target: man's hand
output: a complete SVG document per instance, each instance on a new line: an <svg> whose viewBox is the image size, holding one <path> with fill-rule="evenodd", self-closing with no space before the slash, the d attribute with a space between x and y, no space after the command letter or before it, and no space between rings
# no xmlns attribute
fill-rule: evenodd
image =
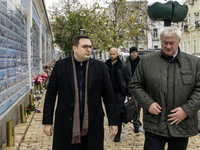
<svg viewBox="0 0 200 150"><path fill-rule="evenodd" d="M131 100L131 97L127 97L127 100Z"/></svg>
<svg viewBox="0 0 200 150"><path fill-rule="evenodd" d="M155 115L159 115L157 114L161 113L162 108L161 107L158 103L155 102L151 104L148 110L149 112L150 113Z"/></svg>
<svg viewBox="0 0 200 150"><path fill-rule="evenodd" d="M167 116L169 117L168 121L171 121L170 125L174 125L173 124L177 125L183 120L187 117L187 115L185 111L180 107L178 107L170 111L173 113Z"/></svg>
<svg viewBox="0 0 200 150"><path fill-rule="evenodd" d="M118 126L109 126L109 130L110 136L115 136L117 134L118 130Z"/></svg>
<svg viewBox="0 0 200 150"><path fill-rule="evenodd" d="M51 125L44 125L43 129L43 133L44 131L45 135L50 136L52 136L53 130L53 126Z"/></svg>

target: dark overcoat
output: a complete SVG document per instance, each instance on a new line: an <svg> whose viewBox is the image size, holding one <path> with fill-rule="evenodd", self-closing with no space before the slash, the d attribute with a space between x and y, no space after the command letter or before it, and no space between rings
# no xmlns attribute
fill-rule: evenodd
<svg viewBox="0 0 200 150"><path fill-rule="evenodd" d="M48 87L45 99L43 115L43 124L53 124L54 108L56 100L56 96L58 95L57 104L55 114L54 130L53 141L53 150L71 150L72 148L71 142L72 138L72 131L74 108L74 101L75 103L74 94L74 80L72 64L71 57L65 59L58 61L55 65L50 78ZM109 125L117 125L117 111L113 93L112 86L105 66L102 62L93 59L89 59L88 82L88 113L89 117L88 140L88 150L103 150L104 134L104 113L102 105L102 98L105 105Z"/></svg>

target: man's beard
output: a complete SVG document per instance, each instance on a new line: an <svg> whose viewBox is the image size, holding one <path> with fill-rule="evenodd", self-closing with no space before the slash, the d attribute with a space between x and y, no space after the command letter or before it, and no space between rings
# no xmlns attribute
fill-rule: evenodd
<svg viewBox="0 0 200 150"><path fill-rule="evenodd" d="M117 60L117 56L116 58L110 60L113 61Z"/></svg>

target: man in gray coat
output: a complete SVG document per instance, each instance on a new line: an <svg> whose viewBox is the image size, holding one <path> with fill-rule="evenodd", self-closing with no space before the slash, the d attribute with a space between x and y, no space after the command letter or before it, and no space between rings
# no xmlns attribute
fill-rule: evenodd
<svg viewBox="0 0 200 150"><path fill-rule="evenodd" d="M143 122L145 133L145 137L144 150L163 150L166 143L168 143L168 150L186 150L188 141L188 137L198 134L198 122L197 113L200 108L200 59L194 56L181 52L179 46L181 35L180 29L173 27L164 27L160 32L162 51L145 56L140 60L130 84L130 87L133 95L137 100L143 109Z"/></svg>

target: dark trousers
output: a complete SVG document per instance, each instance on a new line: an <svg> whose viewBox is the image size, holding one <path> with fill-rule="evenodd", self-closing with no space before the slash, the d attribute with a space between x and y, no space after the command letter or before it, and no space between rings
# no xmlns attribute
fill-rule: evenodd
<svg viewBox="0 0 200 150"><path fill-rule="evenodd" d="M122 126L121 111L125 100L125 96L120 93L115 93L115 98L117 106L119 119L118 126L118 133L116 134L121 135Z"/></svg>
<svg viewBox="0 0 200 150"><path fill-rule="evenodd" d="M81 143L75 144L73 144L72 149L73 150L87 150L87 136L81 136Z"/></svg>
<svg viewBox="0 0 200 150"><path fill-rule="evenodd" d="M187 138L177 137L169 137L171 138L161 136L145 131L145 139L144 150L164 150L164 147L167 142L168 144L168 150L186 150L188 142L188 138L186 137Z"/></svg>

